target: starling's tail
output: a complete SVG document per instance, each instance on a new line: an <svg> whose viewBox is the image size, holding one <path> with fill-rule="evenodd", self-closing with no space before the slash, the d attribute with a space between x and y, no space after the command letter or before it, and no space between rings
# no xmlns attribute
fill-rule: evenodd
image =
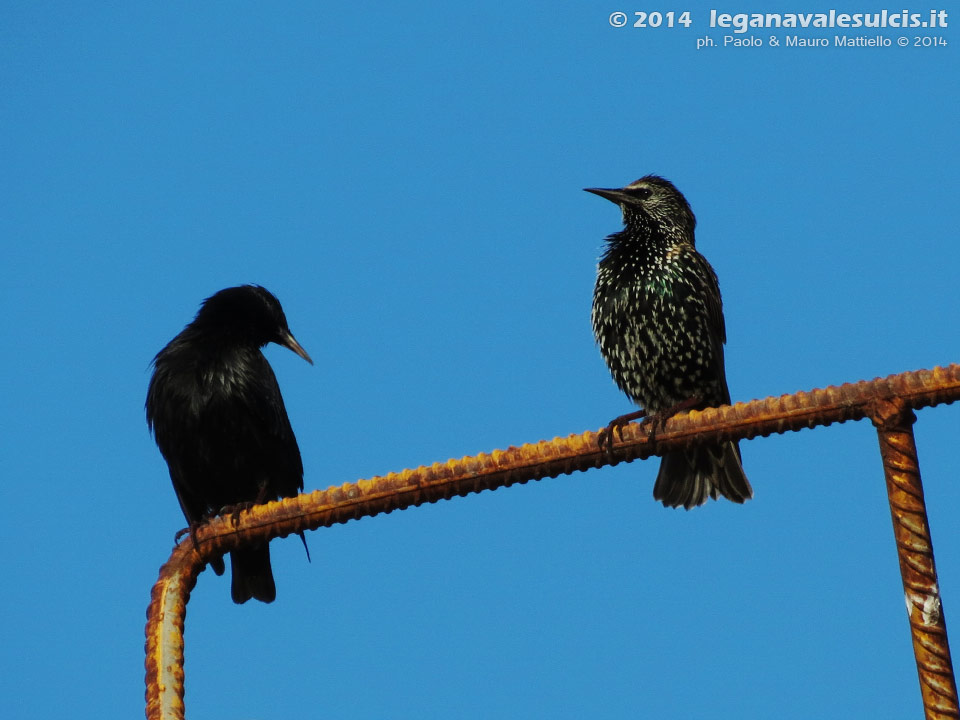
<svg viewBox="0 0 960 720"><path fill-rule="evenodd" d="M682 507L689 509L704 504L709 497L716 499L721 495L736 503L743 503L754 495L742 468L738 445L729 441L721 444L700 446L687 451L672 451L663 456L653 493L655 499L661 501L665 507Z"/></svg>
<svg viewBox="0 0 960 720"><path fill-rule="evenodd" d="M230 555L231 559L232 579L231 595L234 603L241 604L252 598L268 603L274 601L276 597L276 590L270 562L269 545L265 544L261 546L234 551Z"/></svg>

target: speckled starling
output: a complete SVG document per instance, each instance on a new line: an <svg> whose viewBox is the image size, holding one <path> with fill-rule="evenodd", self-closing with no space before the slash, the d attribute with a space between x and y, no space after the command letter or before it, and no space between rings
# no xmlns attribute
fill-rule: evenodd
<svg viewBox="0 0 960 720"><path fill-rule="evenodd" d="M165 459L182 510L193 533L198 524L224 510L293 496L304 487L301 456L274 373L260 349L271 341L282 345L312 364L312 360L291 334L280 302L265 288L248 285L221 290L204 301L195 319L156 356L146 402L147 422ZM232 581L231 594L235 603L244 603L252 597L267 603L275 600L276 592L267 544L231 552ZM218 557L210 562L217 575L224 571L223 559Z"/></svg>
<svg viewBox="0 0 960 720"><path fill-rule="evenodd" d="M723 346L726 340L721 298L716 273L695 247L695 217L685 197L668 180L650 174L620 189L586 189L621 206L625 229L609 236L599 262L592 309L592 325L599 347L616 384L643 411L613 420L606 434L612 445L613 431L624 419L644 415L661 421L682 409L700 409L729 403L730 398L725 376ZM738 444L729 441L718 444L703 444L684 451L670 451L663 456L653 493L664 506L692 508L721 495L739 504L752 497L752 489L742 469Z"/></svg>

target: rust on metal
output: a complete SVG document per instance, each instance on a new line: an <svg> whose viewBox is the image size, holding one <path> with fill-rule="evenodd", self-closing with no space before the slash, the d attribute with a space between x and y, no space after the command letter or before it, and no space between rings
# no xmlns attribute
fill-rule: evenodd
<svg viewBox="0 0 960 720"><path fill-rule="evenodd" d="M184 718L184 704L183 635L187 601L204 563L193 548L193 543L188 540L176 547L170 559L161 569L159 579L153 589L147 614L146 653L146 718Z"/></svg>
<svg viewBox="0 0 960 720"><path fill-rule="evenodd" d="M161 571L148 612L147 637L147 718L175 720L183 719L183 612L199 571L206 564L202 556L217 556L243 545L261 543L274 538L450 498L647 457L715 439L743 439L872 417L883 404L895 402L912 410L960 400L960 365L955 364L816 390L687 413L670 418L652 441L647 428L632 424L623 428L620 440L614 443L611 455L598 447L598 432L588 432L406 470L338 486L255 507L240 514L237 525L228 518L218 518L199 527L197 534L199 552L188 542L181 543Z"/></svg>
<svg viewBox="0 0 960 720"><path fill-rule="evenodd" d="M878 401L871 416L877 428L907 609L925 714L927 720L939 720L960 717L960 708L943 613L913 430L916 415L901 399Z"/></svg>

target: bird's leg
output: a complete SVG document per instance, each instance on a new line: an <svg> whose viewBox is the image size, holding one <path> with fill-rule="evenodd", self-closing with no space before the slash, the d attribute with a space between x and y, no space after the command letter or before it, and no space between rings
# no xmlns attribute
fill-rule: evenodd
<svg viewBox="0 0 960 720"><path fill-rule="evenodd" d="M179 544L182 537L188 533L195 538L195 533L192 526L185 528L178 531L175 535L175 544Z"/></svg>
<svg viewBox="0 0 960 720"><path fill-rule="evenodd" d="M175 536L175 547L185 535L189 533L193 543L195 551L199 552L199 547L197 539L197 530L200 523L194 521L190 521L188 527L178 531Z"/></svg>
<svg viewBox="0 0 960 720"><path fill-rule="evenodd" d="M214 570L217 575L223 574L223 560L216 557L212 558L206 557L201 553L197 537L197 531L201 523L196 521L190 521L189 526L177 532L175 536L175 543L179 543L182 537L189 533L193 544L194 551L208 562ZM205 516L202 522L206 522L210 519L210 516Z"/></svg>
<svg viewBox="0 0 960 720"><path fill-rule="evenodd" d="M221 508L218 515L222 515L231 514L231 522L234 527L239 526L239 516L242 511L250 509L257 505L263 504L267 500L268 488L266 482L260 482L257 497L252 501L238 503Z"/></svg>
<svg viewBox="0 0 960 720"><path fill-rule="evenodd" d="M667 421L675 415L685 410L691 409L701 404L700 398L692 397L665 409L649 415L645 409L626 414L613 419L598 435L598 445L601 450L606 446L608 457L612 460L613 443L618 434L622 440L622 428L634 420L642 418L641 427L646 426L650 427L649 439L652 443L657 433L664 429Z"/></svg>
<svg viewBox="0 0 960 720"><path fill-rule="evenodd" d="M181 538L189 533L192 539L194 551L209 564L217 575L222 575L224 571L224 564L221 556L205 556L201 553L197 537L197 531L201 524L211 519L212 515L205 515L201 522L190 521L189 526L177 532L175 536L175 544L180 542Z"/></svg>
<svg viewBox="0 0 960 720"><path fill-rule="evenodd" d="M606 445L607 456L612 460L613 443L617 434L622 438L622 428L634 420L645 417L647 414L645 410L640 410L634 412L622 415L615 418L603 429L598 433L598 446L602 451Z"/></svg>
<svg viewBox="0 0 960 720"><path fill-rule="evenodd" d="M219 516L229 515L231 523L235 529L239 524L239 517L240 513L253 507L258 503L253 502L243 502L222 507L217 514Z"/></svg>
<svg viewBox="0 0 960 720"><path fill-rule="evenodd" d="M647 417L643 424L650 424L649 440L653 442L658 432L664 430L667 421L675 415L686 410L692 409L701 404L700 398L692 397Z"/></svg>

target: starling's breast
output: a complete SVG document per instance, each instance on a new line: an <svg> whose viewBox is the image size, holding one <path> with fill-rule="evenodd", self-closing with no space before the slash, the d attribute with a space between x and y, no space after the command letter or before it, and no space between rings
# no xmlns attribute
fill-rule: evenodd
<svg viewBox="0 0 960 720"><path fill-rule="evenodd" d="M644 258L648 262L640 263L637 258L609 253L600 263L594 297L593 326L603 356L618 387L642 407L653 412L672 406L694 396L709 400L716 394L715 359L709 324L709 319L701 283L687 271L679 254L668 252L656 259Z"/></svg>

